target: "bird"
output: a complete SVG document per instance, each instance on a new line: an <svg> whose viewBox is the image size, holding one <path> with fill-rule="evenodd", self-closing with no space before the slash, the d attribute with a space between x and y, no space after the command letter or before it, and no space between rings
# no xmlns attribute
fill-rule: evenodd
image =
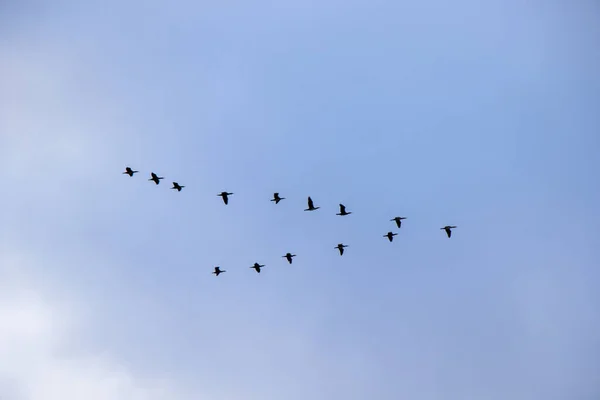
<svg viewBox="0 0 600 400"><path fill-rule="evenodd" d="M393 236L397 235L397 233L392 233L391 231L386 234L382 236L384 237L387 237L391 243L393 240Z"/></svg>
<svg viewBox="0 0 600 400"><path fill-rule="evenodd" d="M177 182L173 182L173 187L170 189L175 189L180 192L185 186L181 185L180 186Z"/></svg>
<svg viewBox="0 0 600 400"><path fill-rule="evenodd" d="M281 200L286 199L282 197L281 198L278 192L275 192L273 195L273 199L269 200L275 202L275 204L278 204Z"/></svg>
<svg viewBox="0 0 600 400"><path fill-rule="evenodd" d="M132 170L132 168L128 167L126 167L125 172L122 173L124 174L128 174L131 178L135 173L140 172L136 170Z"/></svg>
<svg viewBox="0 0 600 400"><path fill-rule="evenodd" d="M249 268L254 269L255 269L257 273L260 273L261 272L261 268L265 267L265 265L261 265L257 263L253 263L255 264Z"/></svg>
<svg viewBox="0 0 600 400"><path fill-rule="evenodd" d="M217 267L214 267L214 272L211 273L214 274L217 276L221 273L226 272L225 270L221 270L219 266L215 266Z"/></svg>
<svg viewBox="0 0 600 400"><path fill-rule="evenodd" d="M224 204L227 205L228 203L228 197L229 195L233 195L234 193L225 192L225 191L216 195L222 197Z"/></svg>
<svg viewBox="0 0 600 400"><path fill-rule="evenodd" d="M343 216L351 214L353 212L348 212L347 213L346 208L343 204L339 204L340 212L340 213L335 214L338 215Z"/></svg>
<svg viewBox="0 0 600 400"><path fill-rule="evenodd" d="M287 254L281 257L286 258L290 265L291 263L292 265L292 257L294 257L297 255L293 254L292 254L288 252L289 253L285 253Z"/></svg>
<svg viewBox="0 0 600 400"><path fill-rule="evenodd" d="M333 248L337 248L339 250L340 256L342 256L344 252L344 248L349 246L347 245L345 245L341 243L340 243L335 247Z"/></svg>
<svg viewBox="0 0 600 400"><path fill-rule="evenodd" d="M439 229L444 230L446 230L445 231L449 239L451 236L451 229L456 228L458 227L454 226L446 226L442 228Z"/></svg>
<svg viewBox="0 0 600 400"><path fill-rule="evenodd" d="M401 221L404 219L408 219L405 217L395 217L389 221L395 221L398 228L401 228Z"/></svg>
<svg viewBox="0 0 600 400"><path fill-rule="evenodd" d="M313 201L309 195L308 200L308 208L303 211L313 211L318 209L321 207L315 207Z"/></svg>
<svg viewBox="0 0 600 400"><path fill-rule="evenodd" d="M157 186L160 182L160 180L165 179L162 177L158 177L153 171L151 174L151 178L147 180L152 181L154 181Z"/></svg>

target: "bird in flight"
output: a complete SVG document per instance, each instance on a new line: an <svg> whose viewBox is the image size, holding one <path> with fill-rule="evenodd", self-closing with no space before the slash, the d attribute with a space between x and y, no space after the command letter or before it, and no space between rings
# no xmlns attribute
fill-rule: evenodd
<svg viewBox="0 0 600 400"><path fill-rule="evenodd" d="M123 174L127 174L131 177L136 173L140 171L132 170L132 168L128 167L127 166L124 173L123 171Z"/></svg>
<svg viewBox="0 0 600 400"><path fill-rule="evenodd" d="M408 218L405 217L395 217L389 221L395 221L398 228L401 228L401 221Z"/></svg>
<svg viewBox="0 0 600 400"><path fill-rule="evenodd" d="M233 195L234 193L225 192L225 191L216 195L222 197L224 204L227 205L228 203L228 197L229 195Z"/></svg>
<svg viewBox="0 0 600 400"><path fill-rule="evenodd" d="M335 247L334 248L338 249L340 254L340 256L342 256L344 252L344 248L349 246L347 245L345 245L341 243L339 244Z"/></svg>
<svg viewBox="0 0 600 400"><path fill-rule="evenodd" d="M223 270L221 270L219 266L215 266L217 267L214 267L214 271L211 273L214 274L217 276L222 273L227 271Z"/></svg>
<svg viewBox="0 0 600 400"><path fill-rule="evenodd" d="M153 171L151 174L151 179L150 177L149 181L154 181L157 186L160 182L160 180L165 179L162 177L158 177Z"/></svg>
<svg viewBox="0 0 600 400"><path fill-rule="evenodd" d="M170 189L175 189L180 192L185 186L180 185L176 182L173 182L173 187Z"/></svg>
<svg viewBox="0 0 600 400"><path fill-rule="evenodd" d="M397 233L392 233L391 231L386 234L382 236L384 237L387 237L390 242L394 241L393 240L393 236L397 235Z"/></svg>
<svg viewBox="0 0 600 400"><path fill-rule="evenodd" d="M261 272L261 268L265 267L265 265L261 265L257 263L253 263L255 264L249 268L254 269L255 269L257 273L260 273Z"/></svg>
<svg viewBox="0 0 600 400"><path fill-rule="evenodd" d="M321 207L315 207L313 201L309 195L308 200L308 208L303 211L313 211L318 209Z"/></svg>
<svg viewBox="0 0 600 400"><path fill-rule="evenodd" d="M456 228L458 228L455 226L446 226L442 228L439 229L445 230L446 233L449 239L451 237L451 233L452 233L451 229Z"/></svg>
<svg viewBox="0 0 600 400"><path fill-rule="evenodd" d="M339 204L340 212L335 215L338 215L343 216L351 214L353 212L348 212L347 213L346 208L343 204Z"/></svg>
<svg viewBox="0 0 600 400"><path fill-rule="evenodd" d="M291 263L292 265L292 258L296 256L295 254L292 254L288 252L289 253L285 253L287 254L281 257L286 258L290 265Z"/></svg>
<svg viewBox="0 0 600 400"><path fill-rule="evenodd" d="M275 202L275 204L278 204L281 200L286 199L282 197L281 198L278 192L275 192L273 195L273 199L269 200Z"/></svg>

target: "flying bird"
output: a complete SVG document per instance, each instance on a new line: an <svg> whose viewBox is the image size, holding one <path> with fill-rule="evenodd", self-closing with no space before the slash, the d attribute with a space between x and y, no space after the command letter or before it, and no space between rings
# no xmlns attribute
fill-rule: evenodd
<svg viewBox="0 0 600 400"><path fill-rule="evenodd" d="M344 248L349 246L347 245L345 245L341 243L339 244L335 247L334 248L338 249L340 254L340 256L342 256L344 252Z"/></svg>
<svg viewBox="0 0 600 400"><path fill-rule="evenodd" d="M185 186L180 185L176 182L173 182L173 187L170 189L175 189L180 192Z"/></svg>
<svg viewBox="0 0 600 400"><path fill-rule="evenodd" d="M273 199L269 200L275 202L275 204L278 204L281 200L286 199L282 197L281 198L278 192L275 192L273 195Z"/></svg>
<svg viewBox="0 0 600 400"><path fill-rule="evenodd" d="M219 266L215 266L217 267L214 267L214 272L211 273L214 274L217 276L222 273L227 271L223 270L221 270Z"/></svg>
<svg viewBox="0 0 600 400"><path fill-rule="evenodd" d="M387 237L390 242L394 241L393 240L393 236L397 235L397 233L392 233L391 231L386 234L382 236L384 237Z"/></svg>
<svg viewBox="0 0 600 400"><path fill-rule="evenodd" d="M128 174L131 178L135 173L140 172L136 170L132 170L132 168L128 167L126 167L125 172L122 173L124 174Z"/></svg>
<svg viewBox="0 0 600 400"><path fill-rule="evenodd" d="M261 272L261 268L265 267L265 265L261 265L257 263L253 263L255 264L249 268L254 269L255 269L257 273L260 273Z"/></svg>
<svg viewBox="0 0 600 400"><path fill-rule="evenodd" d="M335 214L338 215L343 216L351 214L353 212L348 212L347 213L346 208L343 204L339 204L340 212L340 213Z"/></svg>
<svg viewBox="0 0 600 400"><path fill-rule="evenodd" d="M291 263L292 265L292 257L294 257L297 255L293 254L292 254L288 252L289 253L285 253L287 254L281 257L286 258L290 265Z"/></svg>
<svg viewBox="0 0 600 400"><path fill-rule="evenodd" d="M398 228L401 228L401 221L408 218L405 217L395 217L389 221L395 221Z"/></svg>
<svg viewBox="0 0 600 400"><path fill-rule="evenodd" d="M227 205L228 203L228 197L229 195L233 195L234 193L225 192L225 191L216 195L222 197L224 204Z"/></svg>
<svg viewBox="0 0 600 400"><path fill-rule="evenodd" d="M308 208L303 211L313 211L318 209L321 207L315 207L313 201L309 195L308 200Z"/></svg>
<svg viewBox="0 0 600 400"><path fill-rule="evenodd" d="M151 179L150 177L149 181L154 181L157 186L160 182L160 180L165 179L162 177L158 177L153 171L151 174Z"/></svg>
<svg viewBox="0 0 600 400"><path fill-rule="evenodd" d="M449 239L451 236L451 229L456 228L458 228L455 226L446 226L442 228L439 229L445 230L446 233Z"/></svg>

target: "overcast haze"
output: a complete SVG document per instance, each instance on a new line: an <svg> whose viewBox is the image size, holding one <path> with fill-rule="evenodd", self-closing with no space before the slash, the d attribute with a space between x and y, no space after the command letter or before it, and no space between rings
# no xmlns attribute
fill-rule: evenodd
<svg viewBox="0 0 600 400"><path fill-rule="evenodd" d="M48 1L3 1L0 6L0 168L3 174L0 201L0 400L252 400L362 399L460 400L592 400L600 398L600 233L598 159L600 152L600 6L593 1L315 1L248 2ZM226 207L216 194L224 190L235 193ZM397 215L408 217L399 231L389 219ZM321 209L304 213L308 194ZM148 180L151 170L166 178L157 186ZM276 190L287 199L276 205L268 200ZM126 165L141 171L132 178L121 174ZM354 214L336 217L340 201ZM255 262L267 265L260 275L248 268ZM389 230L400 233L391 244L382 236ZM340 242L350 245L341 258L334 246ZM291 266L281 256L289 251L298 255ZM457 225L450 240L439 227ZM216 264L228 271L217 278L210 273ZM186 186L180 193L170 189L172 180Z"/></svg>

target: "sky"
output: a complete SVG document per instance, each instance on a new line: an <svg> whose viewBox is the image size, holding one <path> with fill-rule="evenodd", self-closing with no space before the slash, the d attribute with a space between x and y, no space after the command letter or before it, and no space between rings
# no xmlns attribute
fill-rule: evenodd
<svg viewBox="0 0 600 400"><path fill-rule="evenodd" d="M220 1L7 1L0 3L0 168L3 182L0 198L0 400L22 400L361 399L462 400L590 400L600 398L600 234L598 161L600 132L600 7L595 1L439 0ZM216 195L223 190L235 193L226 207ZM339 202L353 212L349 217L335 216ZM304 213L309 194L321 209ZM157 186L148 180L151 170L166 178ZM400 230L389 220L397 215L407 217ZM291 266L281 256L289 251L298 255ZM450 240L439 227L457 225ZM276 205L269 201L275 191L287 199ZM217 278L210 273L216 264L228 271ZM131 177L121 174L127 165L141 172ZM259 275L249 267L255 262L267 265ZM399 233L391 244L382 236L390 230ZM341 257L334 247L341 241L349 246ZM170 189L172 180L186 186L180 193Z"/></svg>

